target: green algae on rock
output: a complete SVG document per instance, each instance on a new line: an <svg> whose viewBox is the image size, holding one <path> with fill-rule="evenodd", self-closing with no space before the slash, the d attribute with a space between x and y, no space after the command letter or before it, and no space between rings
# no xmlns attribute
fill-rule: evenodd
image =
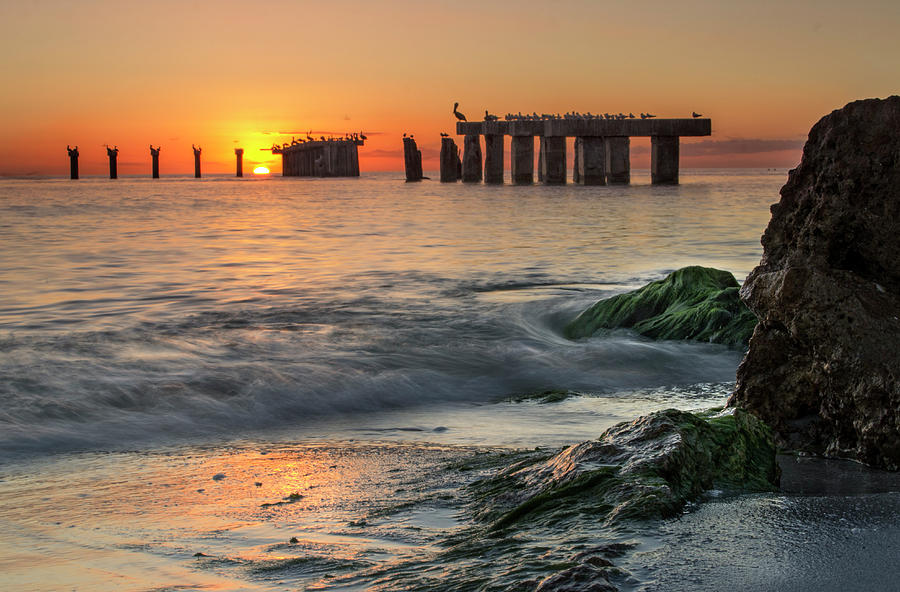
<svg viewBox="0 0 900 592"><path fill-rule="evenodd" d="M653 282L635 291L599 301L581 314L565 328L565 335L572 339L591 336L602 329L631 328L640 334L654 339L671 340L697 340L736 346L746 345L758 320L739 299L739 286L731 272L691 265L673 272L662 280Z"/></svg>
<svg viewBox="0 0 900 592"><path fill-rule="evenodd" d="M593 515L608 525L624 519L649 519L675 516L689 502L698 498L704 491L715 488L736 491L769 491L777 488L779 476L771 430L754 416L740 409L691 413L671 409L658 412L609 428L599 439L568 447L549 459L526 460L472 485L476 500L476 516L495 531L526 521L530 524L546 524Z"/></svg>

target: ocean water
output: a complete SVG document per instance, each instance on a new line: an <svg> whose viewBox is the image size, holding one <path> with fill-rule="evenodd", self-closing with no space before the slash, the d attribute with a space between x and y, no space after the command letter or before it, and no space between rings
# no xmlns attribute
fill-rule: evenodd
<svg viewBox="0 0 900 592"><path fill-rule="evenodd" d="M563 325L596 300L643 285L687 264L729 269L741 282L761 256L760 238L787 171L687 170L677 187L652 187L645 172L637 171L628 187L522 187L403 182L398 174L368 174L356 179L227 178L0 180L0 569L16 589L241 589L527 589L572 549L597 541L638 535L646 561L616 584L637 589L665 582L650 560L673 562L648 535L604 532L596 524L577 532L549 533L490 563L447 555L448 540L472 525L465 513L465 486L526 449L558 447L595 437L612 424L667 406L696 410L723 404L743 352L712 344L651 341L627 332L573 342L562 336ZM565 388L577 394L553 405L520 400L522 394ZM516 563L519 552L535 556Z"/></svg>

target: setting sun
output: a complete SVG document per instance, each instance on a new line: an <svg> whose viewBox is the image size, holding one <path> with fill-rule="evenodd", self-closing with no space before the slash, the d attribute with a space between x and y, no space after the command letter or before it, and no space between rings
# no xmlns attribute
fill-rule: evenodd
<svg viewBox="0 0 900 592"><path fill-rule="evenodd" d="M261 166L257 166L259 167L254 168L253 173L257 175L265 175L270 173L270 171L267 167Z"/></svg>

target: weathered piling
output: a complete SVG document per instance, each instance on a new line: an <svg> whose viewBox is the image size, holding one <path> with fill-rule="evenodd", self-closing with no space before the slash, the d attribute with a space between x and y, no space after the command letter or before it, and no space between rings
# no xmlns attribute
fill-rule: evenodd
<svg viewBox="0 0 900 592"><path fill-rule="evenodd" d="M531 135L522 135L524 136L512 135L511 140L510 158L511 164L511 179L514 184L532 184L534 177L534 137Z"/></svg>
<svg viewBox="0 0 900 592"><path fill-rule="evenodd" d="M107 153L109 160L109 171L110 179L117 179L117 158L119 150L116 145L114 148L109 148L107 145Z"/></svg>
<svg viewBox="0 0 900 592"><path fill-rule="evenodd" d="M651 184L679 184L679 136L651 136Z"/></svg>
<svg viewBox="0 0 900 592"><path fill-rule="evenodd" d="M612 184L630 184L630 138L626 136L613 136L605 138L606 162L606 175L607 183Z"/></svg>
<svg viewBox="0 0 900 592"><path fill-rule="evenodd" d="M586 137L577 137L575 145L575 172L573 176L575 183L586 185L606 185L606 145L603 137L588 136Z"/></svg>
<svg viewBox="0 0 900 592"><path fill-rule="evenodd" d="M542 181L546 184L565 184L567 167L566 164L566 138L563 136L546 136L542 146Z"/></svg>
<svg viewBox="0 0 900 592"><path fill-rule="evenodd" d="M282 176L291 176L341 177L352 176L359 176L358 146L364 145L364 136L360 137L356 134L348 135L344 138L313 140L294 142L280 146L274 146L270 149L273 154L282 154Z"/></svg>
<svg viewBox="0 0 900 592"><path fill-rule="evenodd" d="M421 158L421 151L418 150L415 140L409 137L403 137L404 151L404 158L407 182L414 182L422 180L423 176Z"/></svg>
<svg viewBox="0 0 900 592"><path fill-rule="evenodd" d="M538 182L543 182L544 157L545 151L544 143L545 141L544 136L539 136L538 159L538 170L537 172Z"/></svg>
<svg viewBox="0 0 900 592"><path fill-rule="evenodd" d="M201 178L200 156L203 148L192 145L193 152L194 156L194 160L195 178Z"/></svg>
<svg viewBox="0 0 900 592"><path fill-rule="evenodd" d="M459 151L454 139L447 137L442 137L441 141L440 164L440 182L455 182L459 180Z"/></svg>
<svg viewBox="0 0 900 592"><path fill-rule="evenodd" d="M149 147L151 155L152 165L152 178L156 179L159 178L159 155L161 147L153 148L152 143Z"/></svg>
<svg viewBox="0 0 900 592"><path fill-rule="evenodd" d="M583 172L581 159L582 145L582 137L576 137L574 142L573 165L573 183L577 184L581 184L582 180L581 176Z"/></svg>
<svg viewBox="0 0 900 592"><path fill-rule="evenodd" d="M504 134L487 134L484 136L485 146L484 173L484 179L485 183L494 184L502 184L504 181Z"/></svg>
<svg viewBox="0 0 900 592"><path fill-rule="evenodd" d="M480 142L480 136L476 134L465 135L464 142L464 148L462 178L462 182L480 182L482 179L482 158Z"/></svg>
<svg viewBox="0 0 900 592"><path fill-rule="evenodd" d="M67 145L67 151L70 161L70 178L74 180L79 179L78 158L79 154L77 146L72 148Z"/></svg>
<svg viewBox="0 0 900 592"><path fill-rule="evenodd" d="M236 177L243 177L243 171L242 162L243 154L244 150L241 148L235 148L236 162Z"/></svg>

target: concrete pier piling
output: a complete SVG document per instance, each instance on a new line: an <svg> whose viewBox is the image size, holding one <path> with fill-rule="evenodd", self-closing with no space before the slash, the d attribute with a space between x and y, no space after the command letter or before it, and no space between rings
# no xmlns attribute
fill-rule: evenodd
<svg viewBox="0 0 900 592"><path fill-rule="evenodd" d="M567 167L566 162L566 140L565 136L550 136L543 139L541 157L542 165L541 174L543 183L548 184L565 184Z"/></svg>
<svg viewBox="0 0 900 592"><path fill-rule="evenodd" d="M444 183L449 182L455 182L459 180L460 166L459 151L454 139L447 137L442 137L441 141L440 162L440 181Z"/></svg>
<svg viewBox="0 0 900 592"><path fill-rule="evenodd" d="M413 138L403 137L404 151L404 158L407 182L414 182L422 180L423 176L421 157L421 151L417 149L417 144Z"/></svg>
<svg viewBox="0 0 900 592"><path fill-rule="evenodd" d="M75 180L79 179L79 173L78 160L79 154L78 147L71 148L67 144L67 151L70 161L70 179Z"/></svg>
<svg viewBox="0 0 900 592"><path fill-rule="evenodd" d="M510 159L512 184L527 185L533 184L534 180L534 137L531 135L525 135L517 136L511 136Z"/></svg>
<svg viewBox="0 0 900 592"><path fill-rule="evenodd" d="M235 148L236 162L236 177L243 177L243 172L242 161L244 150L241 148Z"/></svg>
<svg viewBox="0 0 900 592"><path fill-rule="evenodd" d="M153 148L152 143L149 147L151 155L152 165L152 178L156 179L159 178L159 155L161 147Z"/></svg>
<svg viewBox="0 0 900 592"><path fill-rule="evenodd" d="M462 181L466 183L475 182L480 182L482 179L482 156L480 142L480 136L476 134L465 135L464 142Z"/></svg>
<svg viewBox="0 0 900 592"><path fill-rule="evenodd" d="M679 136L652 136L651 141L651 183L656 184L678 184L679 170Z"/></svg>
<svg viewBox="0 0 900 592"><path fill-rule="evenodd" d="M484 136L485 146L484 171L484 182L490 184L502 184L504 181L504 135L500 134L487 134Z"/></svg>
<svg viewBox="0 0 900 592"><path fill-rule="evenodd" d="M630 138L626 136L613 136L605 138L606 162L606 179L608 184L630 184Z"/></svg>
<svg viewBox="0 0 900 592"><path fill-rule="evenodd" d="M195 172L194 174L195 178L201 178L201 168L200 159L202 148L192 145L193 152L194 156L194 168Z"/></svg>
<svg viewBox="0 0 900 592"><path fill-rule="evenodd" d="M493 182L502 175L502 161L495 157L496 137L512 136L510 159L514 184L531 184L533 177L533 164L534 136L539 138L538 181L549 184L566 183L566 165L565 146L567 137L575 137L575 157L573 179L576 183L590 185L630 183L630 137L651 137L651 175L653 184L672 184L678 182L680 136L711 136L711 120L702 118L680 119L637 118L624 116L528 116L510 117L503 121L494 119L477 122L457 122L457 134L465 136L465 148L463 180L471 182L480 180L480 165L479 136L485 136L485 182ZM474 154L478 154L476 170Z"/></svg>
<svg viewBox="0 0 900 592"><path fill-rule="evenodd" d="M606 144L603 138L591 136L577 137L575 144L575 170L573 176L575 183L586 185L606 185Z"/></svg>
<svg viewBox="0 0 900 592"><path fill-rule="evenodd" d="M110 179L117 179L117 158L119 150L118 150L117 146L110 148L107 145L107 153L109 161L109 173Z"/></svg>

